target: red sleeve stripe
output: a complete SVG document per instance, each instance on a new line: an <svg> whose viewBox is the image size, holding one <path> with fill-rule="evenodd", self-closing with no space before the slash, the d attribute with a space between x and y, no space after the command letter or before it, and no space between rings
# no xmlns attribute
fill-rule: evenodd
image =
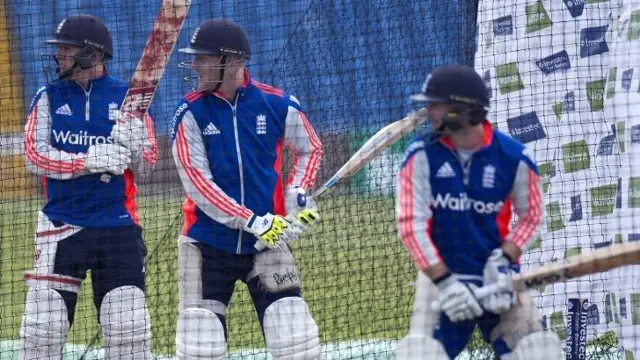
<svg viewBox="0 0 640 360"><path fill-rule="evenodd" d="M414 200L413 177L413 168L415 157L412 157L402 169L400 173L400 183L401 189L400 193L399 218L400 218L399 225L400 238L403 243L409 252L414 262L420 270L425 271L430 266L427 258L419 243L413 228L414 220ZM427 225L427 237L429 228Z"/></svg>
<svg viewBox="0 0 640 360"><path fill-rule="evenodd" d="M157 160L158 154L157 142L155 134L154 123L152 117L145 113L144 121L148 139L151 144L151 149L143 151L143 160L148 163L155 164Z"/></svg>
<svg viewBox="0 0 640 360"><path fill-rule="evenodd" d="M200 172L192 166L188 145L184 131L184 123L180 123L176 137L176 143L178 154L181 164L185 171L189 179L203 196L216 207L229 216L239 216L247 220L251 217L252 213L245 206L237 206L211 186Z"/></svg>
<svg viewBox="0 0 640 360"><path fill-rule="evenodd" d="M525 218L519 226L514 229L511 241L520 248L524 247L531 239L542 220L542 196L539 185L540 179L539 175L535 173L532 169L528 168L528 211Z"/></svg>
<svg viewBox="0 0 640 360"><path fill-rule="evenodd" d="M150 164L156 164L157 160L156 156L151 152L147 151L143 151L143 161Z"/></svg>
<svg viewBox="0 0 640 360"><path fill-rule="evenodd" d="M284 91L280 89L274 87L254 80L251 80L253 84L266 94L274 95L282 97L284 96Z"/></svg>
<svg viewBox="0 0 640 360"><path fill-rule="evenodd" d="M36 131L38 106L36 104L30 114L28 119L25 140L25 153L30 162L36 166L52 172L61 173L71 173L83 171L84 167L84 161L80 159L69 161L60 161L51 159L38 153L35 138Z"/></svg>
<svg viewBox="0 0 640 360"><path fill-rule="evenodd" d="M309 138L312 149L309 160L303 174L301 181L301 186L305 188L310 188L314 185L322 157L322 144L304 113L300 111L299 113L305 129Z"/></svg>

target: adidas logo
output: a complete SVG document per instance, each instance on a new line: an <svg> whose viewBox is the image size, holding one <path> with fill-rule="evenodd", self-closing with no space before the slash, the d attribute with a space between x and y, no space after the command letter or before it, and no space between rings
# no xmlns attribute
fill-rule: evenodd
<svg viewBox="0 0 640 360"><path fill-rule="evenodd" d="M209 123L205 128L203 132L203 135L216 135L221 133L219 129L212 123Z"/></svg>
<svg viewBox="0 0 640 360"><path fill-rule="evenodd" d="M445 162L439 169L436 174L436 177L439 178L455 177L455 173L453 169L449 163Z"/></svg>
<svg viewBox="0 0 640 360"><path fill-rule="evenodd" d="M73 114L71 109L68 104L64 104L64 105L58 108L55 113L59 115L72 116Z"/></svg>

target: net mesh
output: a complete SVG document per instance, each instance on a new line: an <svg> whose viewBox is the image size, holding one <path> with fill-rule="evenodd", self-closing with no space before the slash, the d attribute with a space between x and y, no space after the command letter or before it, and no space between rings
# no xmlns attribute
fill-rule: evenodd
<svg viewBox="0 0 640 360"><path fill-rule="evenodd" d="M324 153L316 186L329 179L375 132L415 108L408 96L418 91L427 73L437 65L456 62L474 65L492 90L491 122L498 128L521 141L534 151L544 182L545 217L540 238L524 255L525 270L592 249L640 240L637 222L640 203L640 179L636 169L640 121L634 110L638 97L640 3L624 0L524 1L479 1L451 0L404 1L314 0L283 2L238 0L214 2L194 1L176 47L184 47L201 21L221 16L238 22L249 35L253 54L248 67L254 79L289 91L299 99L322 142ZM322 221L299 241L291 244L302 279L302 291L319 329L323 359L393 358L397 341L407 334L414 299L416 270L398 239L394 215L395 178L410 136L406 136L318 203ZM127 82L133 74L161 1L22 1L0 1L0 305L0 359L16 359L27 288L23 277L39 255L33 244L38 212L45 202L42 178L26 171L23 133L30 101L45 81L44 40L52 36L60 21L71 14L86 13L100 17L111 30L115 51L107 72ZM174 358L180 282L176 241L185 220L180 209L185 196L171 152L170 128L177 102L190 89L177 65L188 57L174 53L150 109L158 151L155 169L147 178L138 180L137 204L146 248L146 296L152 331L153 355ZM535 290L532 299L543 316L543 325L559 334L568 358L629 359L639 356L640 297L637 269L629 267ZM227 311L228 355L232 358L261 359L269 356L246 284L238 281ZM80 286L73 324L67 338L65 359L102 358L104 343L93 298L91 275ZM490 346L475 334L460 358L490 359L494 356ZM291 161L284 161L285 174L291 170ZM430 130L422 125L417 132Z"/></svg>
<svg viewBox="0 0 640 360"><path fill-rule="evenodd" d="M484 1L479 8L477 48L475 66L492 89L493 107L489 117L501 129L527 145L533 152L543 178L545 217L541 235L524 257L525 268L530 270L551 261L556 261L591 250L636 241L638 229L635 193L637 174L634 165L638 162L637 137L633 135L638 119L632 113L638 98L637 77L632 75L639 62L636 40L638 3L631 1L515 1L498 4ZM606 358L619 350L621 358L638 357L637 322L634 317L638 287L636 267L627 267L537 289L535 300L543 315L543 326L557 332L566 347L567 358Z"/></svg>

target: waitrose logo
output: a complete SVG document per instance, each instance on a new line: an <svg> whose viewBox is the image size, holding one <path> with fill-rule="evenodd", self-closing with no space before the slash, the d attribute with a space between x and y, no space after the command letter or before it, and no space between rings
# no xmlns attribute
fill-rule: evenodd
<svg viewBox="0 0 640 360"><path fill-rule="evenodd" d="M498 84L499 89L501 94L503 95L524 89L524 85L521 78L518 68L517 63L513 62L508 64L500 65L496 66L496 77Z"/></svg>
<svg viewBox="0 0 640 360"><path fill-rule="evenodd" d="M617 184L611 184L592 188L590 189L591 197L591 213L592 217L609 215L614 212L616 196Z"/></svg>
<svg viewBox="0 0 640 360"><path fill-rule="evenodd" d="M554 162L547 162L541 163L538 167L540 175L542 179L543 193L548 193L550 186L551 178L555 177L556 173Z"/></svg>
<svg viewBox="0 0 640 360"><path fill-rule="evenodd" d="M541 30L552 26L552 22L542 2L538 1L530 5L526 6L526 11L527 21L525 33L529 33L536 32Z"/></svg>
<svg viewBox="0 0 640 360"><path fill-rule="evenodd" d="M605 80L594 80L596 81L586 82L586 92L591 111L600 111L604 109L604 100Z"/></svg>
<svg viewBox="0 0 640 360"><path fill-rule="evenodd" d="M632 177L629 179L628 198L628 208L640 208L640 177Z"/></svg>
<svg viewBox="0 0 640 360"><path fill-rule="evenodd" d="M567 331L566 326L564 322L564 317L562 311L558 311L550 314L550 330L556 332L561 341L567 339Z"/></svg>
<svg viewBox="0 0 640 360"><path fill-rule="evenodd" d="M591 166L589 152L589 148L586 140L581 140L572 142L562 145L562 150L564 170L567 173L579 171L588 169Z"/></svg>
<svg viewBox="0 0 640 360"><path fill-rule="evenodd" d="M558 231L564 229L565 225L562 216L559 202L552 202L546 205L547 223L547 230L550 232Z"/></svg>
<svg viewBox="0 0 640 360"><path fill-rule="evenodd" d="M76 133L69 131L58 131L54 129L53 132L53 137L56 143L63 144L79 145L88 146L99 144L113 144L114 139L110 136L101 136L91 135L86 131L80 131Z"/></svg>
<svg viewBox="0 0 640 360"><path fill-rule="evenodd" d="M629 21L629 26L627 34L627 40L629 41L636 40L640 38L640 10L636 10L631 13L631 15Z"/></svg>
<svg viewBox="0 0 640 360"><path fill-rule="evenodd" d="M609 74L607 79L606 92L606 98L609 99L613 97L614 97L615 93L616 80L617 76L617 67L613 67L609 69Z"/></svg>

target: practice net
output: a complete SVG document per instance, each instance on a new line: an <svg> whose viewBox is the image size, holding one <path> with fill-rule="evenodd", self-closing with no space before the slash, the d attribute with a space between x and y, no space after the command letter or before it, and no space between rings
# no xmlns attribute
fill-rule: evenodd
<svg viewBox="0 0 640 360"><path fill-rule="evenodd" d="M473 64L492 92L489 121L533 150L544 182L544 218L540 237L523 256L524 271L594 249L639 240L640 176L637 169L640 144L640 116L635 112L640 99L640 2L627 0L502 1L432 0L418 1L304 0L292 2L194 0L176 48L184 47L201 21L222 16L237 22L248 32L253 54L248 66L253 78L292 93L299 99L322 142L324 153L316 186L329 179L374 132L417 108L408 97L419 91L427 73L440 64L455 63ZM393 359L397 341L407 334L412 309L416 270L398 239L394 215L395 177L411 135L405 137L318 203L322 221L292 246L302 279L302 293L319 328L323 359ZM100 17L110 29L114 43L114 59L108 63L108 73L127 81L132 77L161 1L0 1L0 246L0 359L17 359L26 292L24 277L39 254L34 245L37 216L45 201L42 179L26 171L23 132L32 97L46 82L42 53L52 49L44 47L44 40L52 36L60 21L71 14L86 13ZM157 160L154 171L137 185L137 202L146 245L146 296L152 329L152 351L158 358L174 358L178 303L177 238L184 221L181 211L184 194L171 152L170 126L177 102L190 88L178 63L190 59L175 51L149 111L155 126ZM640 285L637 267L626 267L531 291L545 328L555 331L562 341L567 359L632 359L640 357ZM238 281L226 315L229 359L270 359L247 287ZM67 337L64 359L98 359L104 357L104 344L93 301L91 275L81 285L73 323ZM493 359L491 347L476 333L458 359ZM425 124L415 132L430 131ZM285 174L292 166L285 161Z"/></svg>

